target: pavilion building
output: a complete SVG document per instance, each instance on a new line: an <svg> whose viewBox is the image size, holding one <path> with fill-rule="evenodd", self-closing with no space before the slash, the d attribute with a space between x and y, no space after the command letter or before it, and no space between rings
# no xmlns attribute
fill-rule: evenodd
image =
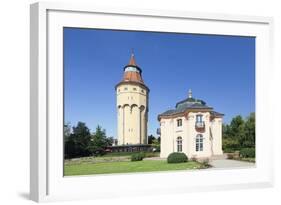
<svg viewBox="0 0 281 205"><path fill-rule="evenodd" d="M182 101L178 102L175 107L175 109L168 110L157 116L160 123L161 149L160 157L165 158L172 152L183 152L190 158L209 158L223 155L222 146L222 124L223 114L216 112L202 100L193 98L191 90L189 90L188 97Z"/></svg>

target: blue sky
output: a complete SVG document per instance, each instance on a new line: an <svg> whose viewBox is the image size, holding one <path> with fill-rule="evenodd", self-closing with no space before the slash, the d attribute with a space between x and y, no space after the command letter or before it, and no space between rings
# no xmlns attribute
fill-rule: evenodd
<svg viewBox="0 0 281 205"><path fill-rule="evenodd" d="M224 122L229 123L231 118L239 114L244 117L255 110L255 38L251 37L186 34L121 31L71 28L64 28L64 80L65 122L70 122L73 126L79 121L85 122L93 132L98 124L105 129L108 136L117 137L116 99L114 86L123 78L123 68L129 61L131 51L133 47L138 66L142 68L142 75L146 85L150 88L148 133L156 135L156 130L159 126L157 115L174 107L177 102L187 98L188 88L192 89L193 97L203 100L216 111L224 113Z"/></svg>

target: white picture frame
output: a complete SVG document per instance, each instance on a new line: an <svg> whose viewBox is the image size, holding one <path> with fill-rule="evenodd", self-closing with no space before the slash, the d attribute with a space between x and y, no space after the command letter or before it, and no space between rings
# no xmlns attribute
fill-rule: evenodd
<svg viewBox="0 0 281 205"><path fill-rule="evenodd" d="M43 3L31 4L30 26L31 70L31 99L30 167L30 198L38 202L45 201L83 199L91 199L109 197L122 197L155 193L179 193L183 192L260 187L268 187L273 185L273 162L272 158L274 134L269 120L273 118L273 110L268 91L272 85L271 80L273 68L271 64L273 39L272 35L273 19L269 17L248 16L174 11L148 10L117 8L102 8L87 4L49 3ZM133 30L174 32L209 34L255 36L256 40L256 157L256 168L210 170L165 172L121 174L75 177L63 177L63 122L63 90L62 77L63 73L62 48L63 37L62 32L62 27L99 28ZM154 183L146 184L152 178ZM105 186L111 183L119 186Z"/></svg>

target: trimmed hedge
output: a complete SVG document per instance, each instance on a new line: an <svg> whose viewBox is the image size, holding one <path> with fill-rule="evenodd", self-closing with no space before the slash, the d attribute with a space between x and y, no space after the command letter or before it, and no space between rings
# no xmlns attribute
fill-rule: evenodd
<svg viewBox="0 0 281 205"><path fill-rule="evenodd" d="M232 153L227 153L227 159L237 159L235 160L239 159L240 155L239 151L236 151Z"/></svg>
<svg viewBox="0 0 281 205"><path fill-rule="evenodd" d="M188 158L185 153L175 152L170 154L169 155L167 159L167 162L170 163L183 163L188 161Z"/></svg>
<svg viewBox="0 0 281 205"><path fill-rule="evenodd" d="M234 153L236 150L232 148L226 148L222 150L224 151L222 152L227 153Z"/></svg>
<svg viewBox="0 0 281 205"><path fill-rule="evenodd" d="M255 148L242 148L240 151L240 157L245 158L255 158Z"/></svg>
<svg viewBox="0 0 281 205"><path fill-rule="evenodd" d="M142 161L145 156L145 154L141 152L140 153L136 153L132 155L131 156L131 161Z"/></svg>

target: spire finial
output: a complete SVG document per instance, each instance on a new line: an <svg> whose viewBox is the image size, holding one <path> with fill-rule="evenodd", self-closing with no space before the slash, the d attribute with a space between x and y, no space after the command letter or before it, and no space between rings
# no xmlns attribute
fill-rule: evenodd
<svg viewBox="0 0 281 205"><path fill-rule="evenodd" d="M188 98L192 98L192 91L193 90L189 89L188 94Z"/></svg>
<svg viewBox="0 0 281 205"><path fill-rule="evenodd" d="M136 60L135 62L134 51L132 47L131 51L131 55L129 63L129 65L133 65L136 66Z"/></svg>

